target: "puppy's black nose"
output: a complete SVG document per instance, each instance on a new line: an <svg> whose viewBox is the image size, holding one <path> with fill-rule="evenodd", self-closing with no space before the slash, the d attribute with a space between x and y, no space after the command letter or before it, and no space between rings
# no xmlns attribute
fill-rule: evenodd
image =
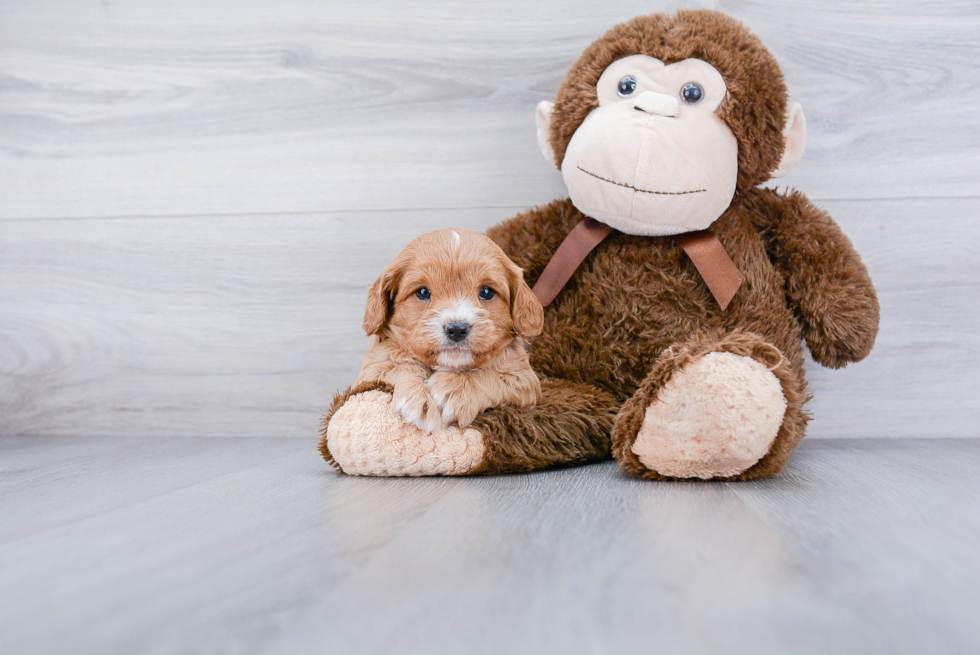
<svg viewBox="0 0 980 655"><path fill-rule="evenodd" d="M449 339L454 342L458 342L466 339L470 328L469 324L464 322L453 322L445 325L444 330Z"/></svg>

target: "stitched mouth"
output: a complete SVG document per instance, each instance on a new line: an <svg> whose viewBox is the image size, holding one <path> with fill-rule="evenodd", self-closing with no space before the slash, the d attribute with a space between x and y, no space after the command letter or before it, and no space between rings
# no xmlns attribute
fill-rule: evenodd
<svg viewBox="0 0 980 655"><path fill-rule="evenodd" d="M602 181L615 185L631 189L638 192L659 195L685 195L706 192L706 189L701 189L675 192L657 191L641 189L631 185L606 179L579 166L577 168L584 173Z"/></svg>

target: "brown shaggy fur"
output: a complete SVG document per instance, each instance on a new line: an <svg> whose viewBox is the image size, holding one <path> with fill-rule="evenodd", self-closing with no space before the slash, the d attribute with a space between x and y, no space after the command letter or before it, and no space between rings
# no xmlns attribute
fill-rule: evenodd
<svg viewBox="0 0 980 655"><path fill-rule="evenodd" d="M530 360L543 385L542 403L533 408L506 407L488 411L472 425L482 431L488 454L478 473L522 471L601 460L613 454L627 472L645 478L664 479L642 465L631 450L646 409L672 374L694 359L714 351L728 351L764 362L779 380L788 403L783 422L767 455L735 479L765 477L778 472L803 436L807 418L802 408L808 396L804 377L802 343L804 337L817 363L836 368L866 357L876 340L879 312L875 290L858 254L831 218L802 195L755 188L776 170L784 147L781 133L786 120L787 94L780 67L759 40L735 20L717 12L702 10L644 16L615 27L589 47L569 71L558 92L552 118L551 144L559 163L574 132L597 103L595 85L603 70L616 59L641 53L670 63L693 57L710 63L724 76L729 93L717 111L738 139L739 170L736 193L728 209L710 226L746 279L726 311L722 311L692 263L673 237L642 237L614 232L586 258L553 303L546 308L543 333L533 341ZM584 217L566 198L521 214L489 230L488 234L525 272L525 278L532 286L567 233Z"/></svg>
<svg viewBox="0 0 980 655"><path fill-rule="evenodd" d="M645 237L613 233L588 256L546 312L543 333L532 343L531 362L544 384L561 378L600 391L593 409L600 414L608 411L605 393L622 403L612 434L614 453L625 470L642 477L664 479L641 465L631 451L645 408L671 374L698 355L721 350L752 357L770 366L774 351L785 358L773 371L782 385L788 404L784 421L768 455L736 479L763 477L779 472L802 437L807 418L802 409L806 398L801 335L806 337L816 362L837 367L862 358L871 350L877 332L878 306L872 282L854 249L830 217L798 193L782 194L766 189L753 189L738 195L712 228L746 279L727 310L721 311L689 258L672 237ZM566 199L526 212L487 232L524 270L529 283L534 283L562 239L584 216ZM598 434L591 434L574 458L577 462L602 459L607 451ZM561 399L544 398L535 414L557 420L569 411ZM494 429L485 433L487 442L521 443L525 435ZM524 470L534 458L523 464L486 462L485 470ZM523 410L506 408L507 422L518 424ZM487 457L508 448L497 444Z"/></svg>
<svg viewBox="0 0 980 655"><path fill-rule="evenodd" d="M589 386L559 379L542 379L542 398L538 405L528 408L509 406L488 410L471 425L482 433L487 450L484 462L473 474L492 474L508 472L523 472L561 466L574 466L608 458L610 454L609 435L613 427L619 402L609 394Z"/></svg>
<svg viewBox="0 0 980 655"><path fill-rule="evenodd" d="M700 59L713 65L724 77L728 92L717 113L732 130L738 142L738 189L745 190L768 180L778 165L784 148L782 130L785 123L788 95L781 69L757 36L751 33L737 20L719 12L706 10L682 10L674 14L656 14L639 17L614 27L588 47L567 73L556 97L551 126L551 144L559 167L572 136L590 112L598 106L596 84L603 71L613 62L626 56L641 54L659 59L668 65L689 58Z"/></svg>
<svg viewBox="0 0 980 655"><path fill-rule="evenodd" d="M694 57L710 63L724 76L729 93L717 111L739 141L739 171L736 194L727 211L710 226L746 279L727 311L720 310L694 266L673 238L612 234L589 255L546 313L543 334L532 343L531 360L546 385L562 379L592 388L592 411L605 417L610 396L621 404L611 435L613 452L624 470L644 478L665 479L641 464L632 449L646 409L673 372L710 351L728 351L764 362L780 381L788 403L784 419L768 454L735 479L763 477L779 472L804 434L807 418L802 406L808 398L803 368L802 337L818 363L837 368L868 355L877 334L879 311L875 290L859 256L831 218L797 192L786 194L755 188L777 168L784 147L782 137L788 98L780 67L758 38L733 19L718 12L698 10L640 17L615 27L591 45L569 71L556 97L550 142L560 163L571 137L598 102L594 85L611 62L636 53L655 57L668 64ZM559 200L500 224L487 232L524 270L532 285L564 237L583 217L568 200ZM526 470L537 466L543 436L535 438L536 452L522 461L498 453L521 449L526 433L501 429L506 425L523 426L526 410L509 409L486 415L485 440L491 445L483 471ZM542 426L582 410L578 395L573 404L552 395L534 410ZM567 464L604 458L607 444L595 433L577 440L583 447L568 456ZM568 434L555 429L551 440L564 440Z"/></svg>
<svg viewBox="0 0 980 655"><path fill-rule="evenodd" d="M632 450L632 446L643 422L647 407L657 399L658 394L674 372L712 352L729 352L754 359L764 364L779 379L787 404L785 418L769 452L753 466L740 474L723 479L732 480L757 478L760 471L770 473L780 470L802 437L808 417L802 408L805 401L809 399L803 379L786 358L760 336L736 330L728 333L720 329L712 334L697 333L686 343L670 347L661 355L653 369L634 394L621 408L612 435L613 451L623 470L646 479L671 479L646 468Z"/></svg>

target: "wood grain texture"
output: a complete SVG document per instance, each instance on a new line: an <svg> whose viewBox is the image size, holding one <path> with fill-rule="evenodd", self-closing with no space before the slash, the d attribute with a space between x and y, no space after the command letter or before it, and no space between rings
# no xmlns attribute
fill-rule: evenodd
<svg viewBox="0 0 980 655"><path fill-rule="evenodd" d="M975 2L924 3L918 0L805 2L533 2L335 2L202 0L85 3L57 0L0 4L0 218L194 215L368 209L530 206L563 194L561 178L537 152L533 121L535 103L553 96L565 70L586 45L613 24L637 15L682 6L714 6L742 19L763 38L782 64L794 98L803 104L811 127L807 155L787 181L819 199L980 196L980 41L980 13Z"/></svg>
<svg viewBox="0 0 980 655"><path fill-rule="evenodd" d="M367 342L360 328L367 287L400 249L418 233L450 225L481 230L514 213L514 209L381 212L339 212L334 214L0 222L0 434L189 436L311 436L334 391L353 383ZM815 397L811 437L977 436L980 405L975 389L980 362L980 307L970 300L980 296L980 249L976 237L980 200L837 201L824 203L863 254L882 299L882 329L870 359L838 372L811 363L807 369ZM943 216L943 230L932 229L937 216Z"/></svg>
<svg viewBox="0 0 980 655"><path fill-rule="evenodd" d="M980 461L980 440L834 440L805 442L780 477L748 483L649 483L626 477L611 463L548 473L469 479L361 479L338 475L318 459L312 439L134 439L0 439L0 507L0 644L9 653L337 652L466 653L647 653L655 651L694 653L968 653L980 648L974 613L980 601L980 491L974 481ZM97 457L78 457L80 444Z"/></svg>
<svg viewBox="0 0 980 655"><path fill-rule="evenodd" d="M333 2L197 0L86 3L39 0L0 3L0 435L291 436L311 434L332 393L355 378L364 341L359 328L365 288L403 244L424 231L453 224L481 230L529 206L565 195L560 177L537 153L532 119L535 102L553 95L564 71L585 45L612 24L642 13L695 5L714 6L745 20L776 53L811 126L807 154L785 182L823 200L867 259L883 303L882 335L870 360L837 373L811 365L813 436L975 436L979 421L977 308L980 171L980 12L975 2L662 2Z"/></svg>

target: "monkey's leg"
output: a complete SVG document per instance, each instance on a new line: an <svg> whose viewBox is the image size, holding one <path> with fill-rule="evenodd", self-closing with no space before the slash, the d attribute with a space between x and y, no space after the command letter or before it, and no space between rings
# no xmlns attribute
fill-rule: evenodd
<svg viewBox="0 0 980 655"><path fill-rule="evenodd" d="M390 405L390 388L380 384L365 384L338 394L330 411L322 423L320 449L325 459L346 473L354 475L401 476L488 474L535 470L561 465L576 465L608 458L610 453L609 436L619 404L613 397L590 387L561 380L542 379L542 401L533 407L504 407L488 410L466 429L453 426L428 434L406 421Z"/></svg>
<svg viewBox="0 0 980 655"><path fill-rule="evenodd" d="M733 332L698 336L685 343L675 345L661 355L636 393L620 409L612 435L614 455L626 472L648 479L747 479L770 476L780 471L803 435L807 419L802 407L808 397L802 370L792 365L776 347L753 333Z"/></svg>

